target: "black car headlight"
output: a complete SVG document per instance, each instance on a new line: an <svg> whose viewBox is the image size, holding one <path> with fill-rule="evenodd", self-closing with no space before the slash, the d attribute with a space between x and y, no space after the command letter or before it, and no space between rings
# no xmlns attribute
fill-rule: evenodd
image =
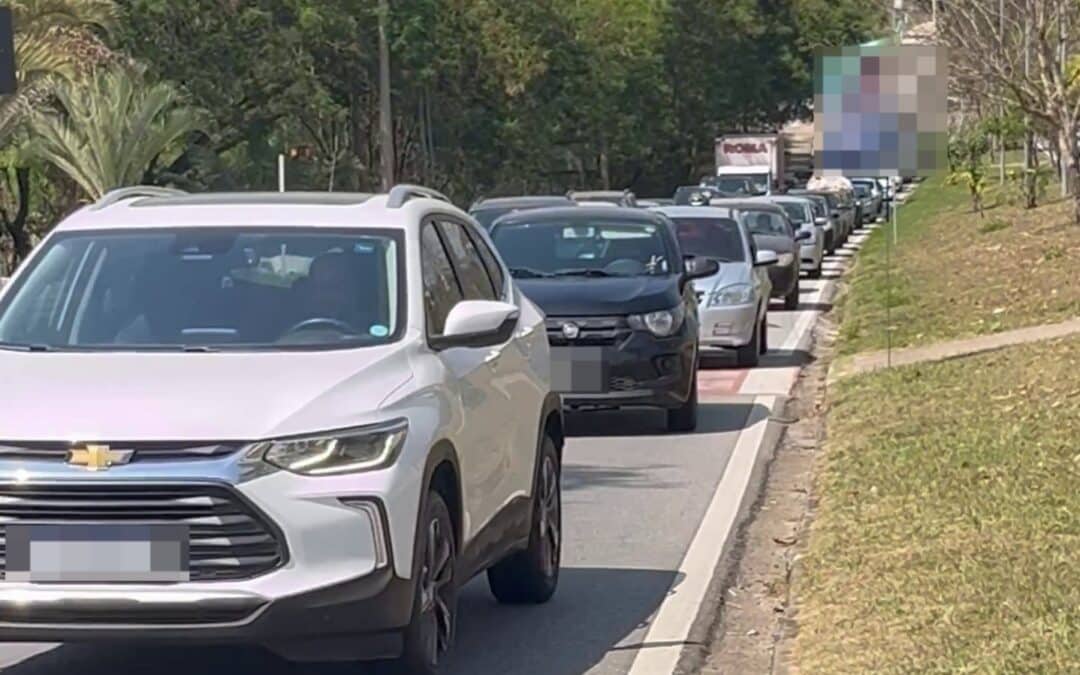
<svg viewBox="0 0 1080 675"><path fill-rule="evenodd" d="M676 333L681 327L685 318L685 309L681 304L671 309L628 316L628 323L633 330L646 330L658 337L668 337Z"/></svg>
<svg viewBox="0 0 1080 675"><path fill-rule="evenodd" d="M257 444L253 451L261 455L263 460L272 465L299 474L313 476L337 475L382 469L395 462L404 444L408 427L407 419L397 419L389 422L358 428L290 439L270 441Z"/></svg>

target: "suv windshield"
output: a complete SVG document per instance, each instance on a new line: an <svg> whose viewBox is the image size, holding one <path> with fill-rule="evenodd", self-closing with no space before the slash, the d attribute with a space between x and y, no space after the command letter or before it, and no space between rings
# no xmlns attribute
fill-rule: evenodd
<svg viewBox="0 0 1080 675"><path fill-rule="evenodd" d="M683 254L713 259L723 262L742 262L746 260L745 246L739 225L735 220L728 218L719 218L694 217L690 218L672 218Z"/></svg>
<svg viewBox="0 0 1080 675"><path fill-rule="evenodd" d="M663 226L654 223L592 219L583 218L499 224L493 230L493 240L512 273L519 278L554 276L632 276L669 274L679 266L665 241Z"/></svg>
<svg viewBox="0 0 1080 675"><path fill-rule="evenodd" d="M747 210L742 213L743 220L749 230L753 234L768 236L791 236L792 234L784 217L771 211L759 211Z"/></svg>
<svg viewBox="0 0 1080 675"><path fill-rule="evenodd" d="M401 323L403 254L400 233L382 230L346 231L282 228L207 229L203 228L81 232L54 236L0 305L0 346L35 349L167 349L203 351L216 348L265 349L353 347L384 343L396 338Z"/></svg>

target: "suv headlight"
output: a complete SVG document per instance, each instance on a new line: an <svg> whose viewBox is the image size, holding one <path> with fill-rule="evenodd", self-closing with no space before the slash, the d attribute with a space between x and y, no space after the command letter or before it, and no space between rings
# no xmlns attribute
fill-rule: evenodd
<svg viewBox="0 0 1080 675"><path fill-rule="evenodd" d="M628 315L628 322L633 330L647 330L657 337L667 337L673 335L680 329L685 318L685 308L680 305L672 309L657 311L639 315Z"/></svg>
<svg viewBox="0 0 1080 675"><path fill-rule="evenodd" d="M708 307L721 306L731 306L736 305L749 304L753 301L754 289L750 284L741 283L728 286L714 292L709 296Z"/></svg>
<svg viewBox="0 0 1080 675"><path fill-rule="evenodd" d="M407 432L408 424L406 419L398 419L386 423L299 438L259 443L253 449L268 463L291 472L312 476L334 475L367 471L384 468L394 463L403 447Z"/></svg>

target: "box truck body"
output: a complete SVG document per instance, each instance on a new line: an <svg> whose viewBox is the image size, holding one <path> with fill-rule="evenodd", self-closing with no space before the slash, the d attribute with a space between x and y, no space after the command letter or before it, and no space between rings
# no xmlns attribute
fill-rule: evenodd
<svg viewBox="0 0 1080 675"><path fill-rule="evenodd" d="M782 137L777 134L726 134L716 140L716 178L713 182L723 191L730 192L735 187L744 186L738 193L748 189L751 194L768 194L780 192L785 177L784 168L784 150Z"/></svg>

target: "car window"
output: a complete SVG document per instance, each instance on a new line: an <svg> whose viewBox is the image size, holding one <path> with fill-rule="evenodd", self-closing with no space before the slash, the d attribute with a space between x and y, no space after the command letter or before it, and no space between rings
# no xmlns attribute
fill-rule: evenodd
<svg viewBox="0 0 1080 675"><path fill-rule="evenodd" d="M690 217L692 218L672 218L680 246L684 254L715 259L722 261L741 262L746 260L746 256L743 235L739 225L734 219L726 218Z"/></svg>
<svg viewBox="0 0 1080 675"><path fill-rule="evenodd" d="M421 238L421 258L423 274L423 291L425 303L426 324L428 336L439 336L443 334L446 318L453 307L464 298L446 250L436 229L431 222L423 227Z"/></svg>
<svg viewBox="0 0 1080 675"><path fill-rule="evenodd" d="M796 224L800 224L808 220L805 205L800 202L785 202L777 202L785 211L792 222Z"/></svg>
<svg viewBox="0 0 1080 675"><path fill-rule="evenodd" d="M752 234L768 236L791 236L790 226L782 215L769 211L751 211L744 212L743 217L744 222Z"/></svg>
<svg viewBox="0 0 1080 675"><path fill-rule="evenodd" d="M130 349L258 349L362 346L392 340L400 328L401 244L399 233L251 227L223 229L165 229L68 233L54 237L0 308L0 343L29 344L58 349L103 350Z"/></svg>
<svg viewBox="0 0 1080 675"><path fill-rule="evenodd" d="M495 287L484 265L479 253L462 224L451 221L440 221L439 226L465 299L470 300L495 300L497 295Z"/></svg>
<svg viewBox="0 0 1080 675"><path fill-rule="evenodd" d="M468 230L468 233L480 255L482 262L494 288L496 298L502 298L505 285L505 278L502 268L498 262L495 255L485 240L472 230Z"/></svg>
<svg viewBox="0 0 1080 675"><path fill-rule="evenodd" d="M513 274L520 277L553 276L633 276L670 274L679 264L673 258L674 241L669 245L670 235L666 227L654 222L623 221L585 217L570 218L554 217L540 217L533 221L503 222L493 229L494 243Z"/></svg>

